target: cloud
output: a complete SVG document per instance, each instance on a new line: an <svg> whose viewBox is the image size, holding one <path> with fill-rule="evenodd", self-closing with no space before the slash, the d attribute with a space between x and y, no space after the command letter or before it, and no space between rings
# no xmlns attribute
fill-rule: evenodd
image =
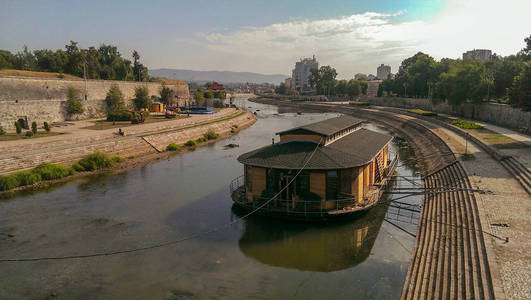
<svg viewBox="0 0 531 300"><path fill-rule="evenodd" d="M323 20L298 20L261 27L249 27L231 32L198 33L198 40L209 50L227 59L235 69L272 73L279 73L289 74L294 63L298 58L316 55L321 63L334 66L342 78L352 77L357 72L375 73L376 66L382 63L391 64L394 72L402 60L419 51L424 51L437 58L446 57L458 58L463 51L475 48L487 48L504 55L516 52L520 48L516 48L530 32L525 33L531 26L525 12L531 11L529 0L504 1L503 6L497 1L485 0L473 0L471 1L451 1L447 3L446 8L431 20L419 20L399 21L399 17L408 13L402 10L392 14L370 12Z"/></svg>

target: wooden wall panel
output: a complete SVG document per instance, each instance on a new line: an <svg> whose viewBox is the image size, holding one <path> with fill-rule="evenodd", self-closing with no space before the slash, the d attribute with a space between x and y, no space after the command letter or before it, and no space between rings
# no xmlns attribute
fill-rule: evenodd
<svg viewBox="0 0 531 300"><path fill-rule="evenodd" d="M310 192L314 193L320 196L322 200L326 198L326 178L325 173L311 172L310 175Z"/></svg>
<svg viewBox="0 0 531 300"><path fill-rule="evenodd" d="M355 168L354 175L355 173L355 179L353 183L352 192L353 195L357 197L358 201L363 198L363 184L364 186L363 179L363 167L358 167L360 168Z"/></svg>
<svg viewBox="0 0 531 300"><path fill-rule="evenodd" d="M257 167L253 167L250 171L252 175L252 194L255 196L261 196L262 192L266 189L266 170L265 168Z"/></svg>

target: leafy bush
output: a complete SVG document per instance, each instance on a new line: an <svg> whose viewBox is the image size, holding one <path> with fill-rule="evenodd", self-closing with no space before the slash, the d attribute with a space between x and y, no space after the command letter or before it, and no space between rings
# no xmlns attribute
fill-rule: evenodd
<svg viewBox="0 0 531 300"><path fill-rule="evenodd" d="M81 114L84 112L83 103L80 101L79 96L79 91L71 87L68 87L67 93L67 97L66 108L68 114L71 115Z"/></svg>
<svg viewBox="0 0 531 300"><path fill-rule="evenodd" d="M425 116L437 116L437 113L430 111L419 109L410 109L409 112L412 113Z"/></svg>
<svg viewBox="0 0 531 300"><path fill-rule="evenodd" d="M19 135L22 131L22 127L21 124L17 121L16 120L14 124L15 126L17 135L18 133Z"/></svg>
<svg viewBox="0 0 531 300"><path fill-rule="evenodd" d="M6 133L6 131L2 128L4 127L0 126L0 136L3 135L7 134Z"/></svg>
<svg viewBox="0 0 531 300"><path fill-rule="evenodd" d="M18 186L30 185L42 181L41 175L33 171L25 170L26 171L21 171L14 174L13 174L16 178L18 182Z"/></svg>
<svg viewBox="0 0 531 300"><path fill-rule="evenodd" d="M113 163L119 163L124 161L124 158L120 157L122 156L116 155L111 158L111 159Z"/></svg>
<svg viewBox="0 0 531 300"><path fill-rule="evenodd" d="M207 140L211 140L219 138L219 134L214 132L215 131L209 130L208 130L205 135L205 137Z"/></svg>
<svg viewBox="0 0 531 300"><path fill-rule="evenodd" d="M12 175L2 176L0 176L0 191L6 191L14 188L19 186L19 183L15 175L13 173Z"/></svg>
<svg viewBox="0 0 531 300"><path fill-rule="evenodd" d="M110 112L108 113L107 117L107 121L129 121L132 119L132 115L129 111L123 110L118 110L120 111Z"/></svg>
<svg viewBox="0 0 531 300"><path fill-rule="evenodd" d="M43 181L44 180L51 180L63 178L68 176L72 174L72 170L64 166L48 163L44 163L40 165L33 169L33 172L40 175Z"/></svg>
<svg viewBox="0 0 531 300"><path fill-rule="evenodd" d="M25 134L26 137L33 137L34 135L35 134L31 131L27 131Z"/></svg>
<svg viewBox="0 0 531 300"><path fill-rule="evenodd" d="M189 147L193 147L197 146L197 142L193 140L188 140L185 144L185 146Z"/></svg>
<svg viewBox="0 0 531 300"><path fill-rule="evenodd" d="M465 129L481 129L484 127L480 125L473 122L461 120L455 120L449 123L460 128Z"/></svg>
<svg viewBox="0 0 531 300"><path fill-rule="evenodd" d="M205 142L207 139L205 137L201 137L197 139L196 142L199 143Z"/></svg>
<svg viewBox="0 0 531 300"><path fill-rule="evenodd" d="M232 126L232 127L237 128L239 127L237 126L239 125L235 124L233 125Z"/></svg>
<svg viewBox="0 0 531 300"><path fill-rule="evenodd" d="M176 151L180 150L181 146L178 145L174 143L172 143L168 145L166 149L168 151Z"/></svg>
<svg viewBox="0 0 531 300"><path fill-rule="evenodd" d="M84 167L80 164L78 163L80 162L76 162L72 167L76 172L82 172L86 171Z"/></svg>
<svg viewBox="0 0 531 300"><path fill-rule="evenodd" d="M229 132L234 133L236 132L235 128L231 128L231 131Z"/></svg>
<svg viewBox="0 0 531 300"><path fill-rule="evenodd" d="M139 110L144 108L148 108L149 109L151 105L151 99L149 96L149 92L146 86L140 86L135 88L135 98L133 99L133 103L136 109Z"/></svg>
<svg viewBox="0 0 531 300"><path fill-rule="evenodd" d="M34 133L32 134L37 134L37 124L34 120L34 122L32 122L31 129L32 127L31 131Z"/></svg>
<svg viewBox="0 0 531 300"><path fill-rule="evenodd" d="M94 153L87 155L80 160L79 163L85 170L86 171L92 171L110 167L114 164L113 163L112 159L106 154L102 152L94 152Z"/></svg>
<svg viewBox="0 0 531 300"><path fill-rule="evenodd" d="M49 132L51 129L50 124L49 126L48 122L44 122L43 124L44 130L45 128L45 131Z"/></svg>

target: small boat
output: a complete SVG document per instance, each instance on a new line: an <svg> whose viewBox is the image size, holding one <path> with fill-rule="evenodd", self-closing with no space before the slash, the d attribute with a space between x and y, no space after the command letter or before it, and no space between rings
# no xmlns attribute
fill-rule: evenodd
<svg viewBox="0 0 531 300"><path fill-rule="evenodd" d="M244 166L244 174L231 182L230 190L234 204L248 211L255 211L259 214L298 220L325 220L354 215L375 206L391 182L398 160L398 155L391 161L389 157L389 144L394 137L373 131L361 127L363 120L347 116L342 116L276 133L280 136L280 142L243 154L237 158Z"/></svg>

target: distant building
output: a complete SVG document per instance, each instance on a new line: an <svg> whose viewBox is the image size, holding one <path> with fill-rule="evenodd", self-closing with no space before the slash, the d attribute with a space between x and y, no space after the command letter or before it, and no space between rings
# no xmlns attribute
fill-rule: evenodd
<svg viewBox="0 0 531 300"><path fill-rule="evenodd" d="M487 61L491 59L492 55L492 51L487 49L475 49L465 52L462 56L463 60L470 59L477 59L483 61Z"/></svg>
<svg viewBox="0 0 531 300"><path fill-rule="evenodd" d="M318 63L314 55L313 58L306 58L299 60L301 61L296 62L295 67L292 71L292 81L296 90L303 92L312 90L310 86L309 87L308 79L310 75L310 69L318 69L319 67Z"/></svg>
<svg viewBox="0 0 531 300"><path fill-rule="evenodd" d="M381 64L377 69L377 78L383 80L389 79L388 78L391 73L391 67L388 65Z"/></svg>
<svg viewBox="0 0 531 300"><path fill-rule="evenodd" d="M372 74L368 74L370 75L367 75L367 79L370 80L375 80L376 78L376 76Z"/></svg>
<svg viewBox="0 0 531 300"><path fill-rule="evenodd" d="M215 91L222 91L224 90L224 86L223 85L216 82L212 82L208 88L208 90Z"/></svg>
<svg viewBox="0 0 531 300"><path fill-rule="evenodd" d="M368 97L373 98L377 96L377 93L379 85L384 81L381 80L370 80L372 81L368 81L367 94Z"/></svg>
<svg viewBox="0 0 531 300"><path fill-rule="evenodd" d="M357 80L367 80L367 75L362 73L358 73L353 77Z"/></svg>
<svg viewBox="0 0 531 300"><path fill-rule="evenodd" d="M284 82L285 85L288 90L295 90L295 86L294 86L292 78L286 78Z"/></svg>

